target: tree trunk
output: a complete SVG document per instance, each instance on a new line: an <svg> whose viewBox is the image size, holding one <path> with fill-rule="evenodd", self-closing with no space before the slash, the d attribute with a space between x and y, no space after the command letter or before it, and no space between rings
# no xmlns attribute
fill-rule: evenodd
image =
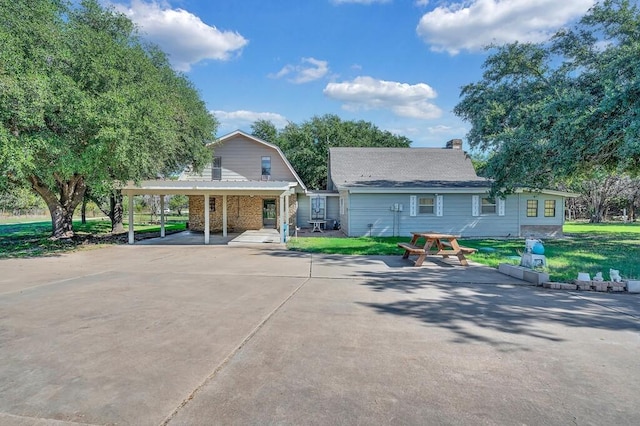
<svg viewBox="0 0 640 426"><path fill-rule="evenodd" d="M109 215L112 223L112 233L115 234L126 232L123 225L123 218L124 214L123 209L123 203L122 205L123 198L122 194L120 190L115 190L110 197L110 211Z"/></svg>
<svg viewBox="0 0 640 426"><path fill-rule="evenodd" d="M82 203L81 206L81 222L82 224L86 224L86 209L88 200L87 197L83 197Z"/></svg>
<svg viewBox="0 0 640 426"><path fill-rule="evenodd" d="M72 220L75 209L81 202L84 196L86 189L86 185L82 176L76 174L67 180L63 180L55 174L58 196L35 176L30 176L29 179L33 189L43 198L49 209L52 221L52 237L56 239L73 237L74 233Z"/></svg>

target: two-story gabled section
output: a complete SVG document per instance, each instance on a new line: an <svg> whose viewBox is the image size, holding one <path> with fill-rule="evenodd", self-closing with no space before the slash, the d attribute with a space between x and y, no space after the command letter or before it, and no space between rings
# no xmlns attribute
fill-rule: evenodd
<svg viewBox="0 0 640 426"><path fill-rule="evenodd" d="M209 228L211 232L220 232L226 229L233 232L266 228L281 228L280 219L286 224L295 225L297 202L296 194L305 191L305 186L280 149L274 145L240 131L236 131L209 145L213 152L213 162L200 173L186 171L179 178L180 182L200 182L211 181L211 186L221 189L217 192L211 193L209 199ZM205 231L205 211L204 196L190 195L189 200L189 229ZM224 214L226 210L226 228Z"/></svg>
<svg viewBox="0 0 640 426"><path fill-rule="evenodd" d="M297 194L307 191L299 177L278 147L241 131L235 131L208 145L213 155L213 161L200 173L186 171L180 175L178 180L162 180L144 181L136 185L130 183L123 189L123 193L130 196L143 194L160 195L171 195L180 194L189 196L189 229L204 232L205 243L208 243L210 232L221 232L224 237L230 232L269 228L277 229L281 235L281 241L285 240L289 227L296 227ZM130 242L133 241L133 231L130 227Z"/></svg>

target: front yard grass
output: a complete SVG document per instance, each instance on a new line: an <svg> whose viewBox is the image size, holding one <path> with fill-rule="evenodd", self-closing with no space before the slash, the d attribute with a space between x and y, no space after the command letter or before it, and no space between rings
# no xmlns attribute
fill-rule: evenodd
<svg viewBox="0 0 640 426"><path fill-rule="evenodd" d="M120 244L128 242L128 234L110 235L111 221L106 220L89 220L85 225L78 221L74 221L73 226L76 235L70 239L51 240L51 221L24 223L18 223L0 224L0 258L31 257L63 253L74 250L83 245ZM137 238L159 234L160 224L135 224L134 228ZM178 222L167 222L164 227L167 233L182 231L186 229L184 218ZM128 225L125 221L125 230Z"/></svg>
<svg viewBox="0 0 640 426"><path fill-rule="evenodd" d="M624 278L640 278L640 224L633 223L623 224L603 224L569 223L564 226L565 238L543 239L550 277L554 281L566 282L575 279L579 272L588 272L593 276L597 272L602 272L605 278L609 278L609 269L617 269ZM288 249L300 251L336 254L369 255L401 255L403 250L397 247L397 242L410 242L410 237L369 238L365 237L353 238L309 237L289 240ZM518 239L460 239L461 245L479 249L476 254L468 256L470 260L496 268L501 263L519 264L520 254L524 249L524 238Z"/></svg>

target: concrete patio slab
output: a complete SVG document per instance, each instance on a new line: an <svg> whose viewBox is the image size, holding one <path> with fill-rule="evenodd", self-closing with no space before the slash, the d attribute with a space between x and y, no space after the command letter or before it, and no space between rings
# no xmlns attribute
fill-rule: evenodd
<svg viewBox="0 0 640 426"><path fill-rule="evenodd" d="M49 258L2 260L0 269L0 425L130 424L134 425L287 424L640 424L640 391L640 296L554 291L521 285L489 268L430 263L418 269L400 262L400 256L331 256L242 247L138 244L83 251Z"/></svg>

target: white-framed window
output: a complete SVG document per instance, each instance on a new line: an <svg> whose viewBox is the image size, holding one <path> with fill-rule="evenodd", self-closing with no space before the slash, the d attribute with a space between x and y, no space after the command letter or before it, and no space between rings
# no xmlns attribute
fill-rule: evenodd
<svg viewBox="0 0 640 426"><path fill-rule="evenodd" d="M481 213L484 214L494 214L497 212L496 207L496 200L492 198L485 198L487 197L481 199Z"/></svg>
<svg viewBox="0 0 640 426"><path fill-rule="evenodd" d="M222 176L221 169L222 171L221 164L221 157L219 156L215 156L213 157L212 166L212 180L221 180L221 174Z"/></svg>
<svg viewBox="0 0 640 426"><path fill-rule="evenodd" d="M322 196L312 196L310 199L310 220L326 220L326 197Z"/></svg>
<svg viewBox="0 0 640 426"><path fill-rule="evenodd" d="M423 214L434 214L435 208L435 202L434 198L430 196L425 196L427 197L419 197L418 200L418 213Z"/></svg>
<svg viewBox="0 0 640 426"><path fill-rule="evenodd" d="M271 175L271 157L269 156L262 156L261 159L261 175L263 180L269 180Z"/></svg>

